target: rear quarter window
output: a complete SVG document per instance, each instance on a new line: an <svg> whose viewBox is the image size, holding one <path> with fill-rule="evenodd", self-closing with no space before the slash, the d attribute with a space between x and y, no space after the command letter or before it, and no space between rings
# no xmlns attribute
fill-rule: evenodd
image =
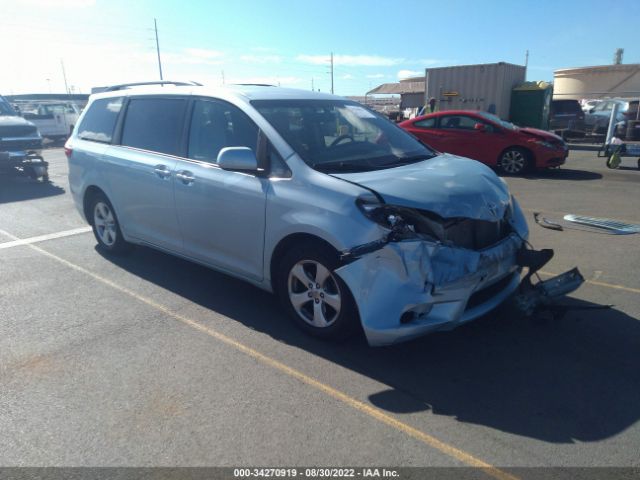
<svg viewBox="0 0 640 480"><path fill-rule="evenodd" d="M117 119L123 104L123 97L115 97L111 98L99 99L92 102L82 121L78 127L78 137L84 140L87 140L104 143L111 143Z"/></svg>
<svg viewBox="0 0 640 480"><path fill-rule="evenodd" d="M582 112L582 108L577 100L562 100L560 101L553 101L551 105L551 110L553 114L574 114Z"/></svg>

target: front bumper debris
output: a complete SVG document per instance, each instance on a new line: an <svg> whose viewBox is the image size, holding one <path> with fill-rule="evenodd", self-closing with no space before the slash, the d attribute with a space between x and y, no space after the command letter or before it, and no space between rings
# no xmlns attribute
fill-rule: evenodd
<svg viewBox="0 0 640 480"><path fill-rule="evenodd" d="M449 330L480 317L497 307L520 288L520 295L530 311L578 288L583 279L577 270L532 286L530 282L531 275L549 261L553 254L551 250L534 251L525 249L524 240L514 232L494 246L480 252L419 239L392 241L386 239L356 247L342 254L342 259L348 263L335 271L351 290L360 314L360 318L367 340L372 347L393 344L440 330ZM521 273L523 268L528 269L521 286Z"/></svg>
<svg viewBox="0 0 640 480"><path fill-rule="evenodd" d="M358 258L354 260L353 249L342 256L353 261L335 270L351 290L359 311L362 325L369 344L373 346L386 345L414 338L433 331L451 329L485 314L500 304L518 288L520 267L516 263L516 254L523 244L523 240L516 234L512 234L495 246L481 251L474 251L440 244L418 239L400 241L374 245L368 243L366 248L357 247ZM472 296L479 300L471 302ZM492 291L496 285L501 287Z"/></svg>
<svg viewBox="0 0 640 480"><path fill-rule="evenodd" d="M534 285L530 281L531 272L522 281L519 293L514 298L514 304L521 313L528 317L532 317L542 309L552 310L557 309L564 310L570 308L562 306L556 304L557 300L563 296L574 291L584 283L584 278L576 267L564 273L543 281L540 281Z"/></svg>
<svg viewBox="0 0 640 480"><path fill-rule="evenodd" d="M0 151L0 171L11 172L16 172L25 174L33 178L39 178L48 179L48 168L49 164L43 158L40 150L31 150L27 151L17 150Z"/></svg>

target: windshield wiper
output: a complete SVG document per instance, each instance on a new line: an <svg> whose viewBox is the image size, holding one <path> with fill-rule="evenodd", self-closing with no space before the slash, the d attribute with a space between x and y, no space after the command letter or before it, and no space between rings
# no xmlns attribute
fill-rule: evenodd
<svg viewBox="0 0 640 480"><path fill-rule="evenodd" d="M393 161L388 163L384 164L384 167L388 167L393 165L396 166L407 165L412 163L416 163L420 161L427 160L435 157L437 154L422 154L418 155L404 157L400 157Z"/></svg>
<svg viewBox="0 0 640 480"><path fill-rule="evenodd" d="M333 161L331 162L327 162L319 163L312 166L316 170L324 172L343 172L348 171L359 172L363 171L376 170L380 168L369 164L356 163L352 162L342 161Z"/></svg>

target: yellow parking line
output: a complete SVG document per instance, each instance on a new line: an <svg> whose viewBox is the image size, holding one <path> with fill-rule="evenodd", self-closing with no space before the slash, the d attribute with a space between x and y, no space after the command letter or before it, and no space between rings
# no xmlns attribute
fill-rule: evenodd
<svg viewBox="0 0 640 480"><path fill-rule="evenodd" d="M621 290L633 293L640 293L640 289L631 287L603 282L592 280L585 280L585 283L615 289ZM539 271L538 273L545 276L549 276L551 277L559 274L543 271Z"/></svg>
<svg viewBox="0 0 640 480"><path fill-rule="evenodd" d="M519 478L483 461L464 451L446 443L387 414L381 410L356 399L299 371L205 325L175 312L160 304L112 281L30 243L28 246L42 254L92 278L141 302L184 324L210 336L244 353L258 361L302 382L363 413L459 461L470 466L479 468L489 475L500 480L519 480ZM0 232L16 240L20 240L9 233L0 230Z"/></svg>

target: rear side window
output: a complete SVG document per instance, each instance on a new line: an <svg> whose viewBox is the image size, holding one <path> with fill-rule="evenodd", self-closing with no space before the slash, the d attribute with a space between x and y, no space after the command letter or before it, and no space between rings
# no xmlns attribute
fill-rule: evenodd
<svg viewBox="0 0 640 480"><path fill-rule="evenodd" d="M170 155L179 155L181 139L183 128L183 123L186 100L169 98L140 98L130 100L126 113L122 135L122 145Z"/></svg>
<svg viewBox="0 0 640 480"><path fill-rule="evenodd" d="M122 97L112 98L108 98L95 100L90 106L81 123L78 128L78 137L82 139L87 140L104 143L109 143L111 142L118 115L122 107L123 99Z"/></svg>

